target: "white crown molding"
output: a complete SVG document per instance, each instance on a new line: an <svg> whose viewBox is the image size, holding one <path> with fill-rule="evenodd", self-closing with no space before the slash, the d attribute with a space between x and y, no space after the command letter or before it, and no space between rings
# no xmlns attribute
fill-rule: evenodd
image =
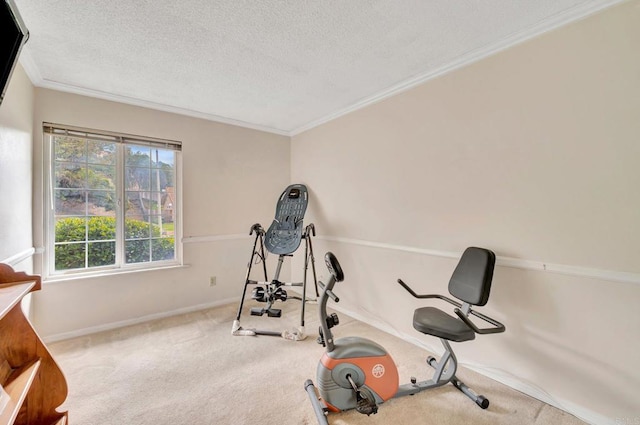
<svg viewBox="0 0 640 425"><path fill-rule="evenodd" d="M419 75L415 77L401 82L372 96L366 98L352 105L290 131L290 136L294 136L358 110L409 90L430 80L471 64L498 53L518 44L565 25L579 20L626 0L595 0L590 3L577 6L549 18L530 28L511 35L497 42L475 50L463 55L456 59L434 70Z"/></svg>
<svg viewBox="0 0 640 425"><path fill-rule="evenodd" d="M496 265L506 267L568 275L622 283L640 284L640 273L625 272L621 271L607 270L551 263L508 257L496 256ZM426 249L414 247L347 238L318 235L317 239L368 247L423 254L425 255L456 259L460 258L461 253L455 252Z"/></svg>
<svg viewBox="0 0 640 425"><path fill-rule="evenodd" d="M135 106L192 117L214 122L285 136L290 136L290 132L283 130L270 127L197 111L172 106L121 95L114 94L58 82L43 78L29 51L25 46L20 56L20 62L32 83L36 87L43 88L90 97Z"/></svg>
<svg viewBox="0 0 640 425"><path fill-rule="evenodd" d="M181 115L234 126L244 128L285 136L290 136L289 132L274 128L207 113L162 104L126 96L113 94L86 88L60 83L45 79L41 79L38 83L33 83L38 87L50 89L120 103Z"/></svg>

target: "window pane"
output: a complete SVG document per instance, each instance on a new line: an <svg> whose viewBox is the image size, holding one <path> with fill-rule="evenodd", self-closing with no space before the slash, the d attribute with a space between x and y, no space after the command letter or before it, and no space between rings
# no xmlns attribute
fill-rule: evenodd
<svg viewBox="0 0 640 425"><path fill-rule="evenodd" d="M147 238L147 240L139 240L125 241L125 252L126 264L135 263L148 262L150 259L150 242Z"/></svg>
<svg viewBox="0 0 640 425"><path fill-rule="evenodd" d="M161 238L159 239L152 239L151 243L152 249L152 261L174 260L175 256L175 247L174 238Z"/></svg>
<svg viewBox="0 0 640 425"><path fill-rule="evenodd" d="M86 162L86 144L84 139L69 137L56 136L54 139L54 156L56 161L75 162Z"/></svg>
<svg viewBox="0 0 640 425"><path fill-rule="evenodd" d="M92 164L87 166L87 186L85 187L92 189L106 189L115 190L116 173L116 169L114 166L94 165Z"/></svg>
<svg viewBox="0 0 640 425"><path fill-rule="evenodd" d="M116 196L115 191L97 191L88 191L88 208L87 213L88 215L111 216L115 216L116 200Z"/></svg>
<svg viewBox="0 0 640 425"><path fill-rule="evenodd" d="M86 198L87 194L85 190L77 190L55 189L55 212L56 216L65 215L86 215Z"/></svg>
<svg viewBox="0 0 640 425"><path fill-rule="evenodd" d="M116 163L116 144L111 142L96 141L90 140L87 143L88 162L93 164L97 164L112 165Z"/></svg>
<svg viewBox="0 0 640 425"><path fill-rule="evenodd" d="M154 237L159 237L161 236L162 226L162 217L159 215L152 215L154 216L150 216L151 228L151 236Z"/></svg>
<svg viewBox="0 0 640 425"><path fill-rule="evenodd" d="M175 163L175 152L172 150L152 149L151 155L152 155L152 168L165 168L172 169Z"/></svg>
<svg viewBox="0 0 640 425"><path fill-rule="evenodd" d="M88 221L88 240L93 241L99 241L116 240L116 221L115 217L106 217L91 217Z"/></svg>
<svg viewBox="0 0 640 425"><path fill-rule="evenodd" d="M163 225L169 222L173 223L175 220L175 209L177 205L175 195L175 191L174 187L171 186L164 188L163 195L164 193L162 209L163 221Z"/></svg>
<svg viewBox="0 0 640 425"><path fill-rule="evenodd" d="M55 270L64 270L84 268L85 266L85 255L86 243L76 243L72 244L55 245Z"/></svg>
<svg viewBox="0 0 640 425"><path fill-rule="evenodd" d="M147 221L149 213L148 202L149 201L145 201L144 197L142 192L126 192L126 201L125 210L126 218L129 218L138 220Z"/></svg>
<svg viewBox="0 0 640 425"><path fill-rule="evenodd" d="M116 247L115 242L93 242L88 244L88 267L95 267L111 265L115 264L115 251Z"/></svg>
<svg viewBox="0 0 640 425"><path fill-rule="evenodd" d="M153 223L160 223L160 218L157 216L161 214L162 194L159 192L148 192L149 197L147 201L149 212L151 214L154 216L149 220Z"/></svg>
<svg viewBox="0 0 640 425"><path fill-rule="evenodd" d="M82 188L86 187L86 169L84 164L65 162L57 162L55 168L55 188Z"/></svg>
<svg viewBox="0 0 640 425"><path fill-rule="evenodd" d="M68 217L64 218L57 218L55 226L55 242L72 242L85 241L87 232L86 227L86 219L83 217Z"/></svg>
<svg viewBox="0 0 640 425"><path fill-rule="evenodd" d="M148 222L132 219L125 219L125 240L136 239L148 239L150 236L150 227Z"/></svg>
<svg viewBox="0 0 640 425"><path fill-rule="evenodd" d="M173 170L165 169L163 169L163 174L161 182L161 188L164 192L165 191L169 188L173 188L174 184L174 175Z"/></svg>
<svg viewBox="0 0 640 425"><path fill-rule="evenodd" d="M151 168L130 167L126 167L126 190L133 190L146 191L150 190L150 186L151 182L150 177Z"/></svg>
<svg viewBox="0 0 640 425"><path fill-rule="evenodd" d="M125 166L151 167L151 148L142 146L127 145L126 149L125 158Z"/></svg>
<svg viewBox="0 0 640 425"><path fill-rule="evenodd" d="M162 189L166 188L168 184L166 175L163 170L157 169L153 169L151 172L151 185L150 183L151 190L157 191L161 191Z"/></svg>
<svg viewBox="0 0 640 425"><path fill-rule="evenodd" d="M174 222L170 221L163 217L162 229L161 233L162 237L173 237L175 234L175 229Z"/></svg>

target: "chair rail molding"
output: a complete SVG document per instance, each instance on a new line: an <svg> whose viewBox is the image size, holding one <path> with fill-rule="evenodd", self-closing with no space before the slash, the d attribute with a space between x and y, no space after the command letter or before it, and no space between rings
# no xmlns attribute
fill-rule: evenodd
<svg viewBox="0 0 640 425"><path fill-rule="evenodd" d="M496 266L516 268L521 269L547 272L609 281L623 283L640 284L640 273L629 272L591 268L578 266L559 264L510 257L496 256ZM407 246L363 240L330 236L325 236L319 235L316 239L374 248L384 249L407 252L439 257L456 259L460 258L461 254L457 252L436 250Z"/></svg>
<svg viewBox="0 0 640 425"><path fill-rule="evenodd" d="M32 256L36 253L36 248L32 247L11 256L4 259L0 261L0 263L8 264L12 267L18 264Z"/></svg>

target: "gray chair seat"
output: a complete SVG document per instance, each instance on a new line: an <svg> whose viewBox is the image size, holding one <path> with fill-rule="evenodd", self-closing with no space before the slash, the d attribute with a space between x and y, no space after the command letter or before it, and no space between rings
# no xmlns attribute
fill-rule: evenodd
<svg viewBox="0 0 640 425"><path fill-rule="evenodd" d="M456 342L461 342L475 339L475 332L459 319L451 316L437 308L431 307L424 307L414 310L413 325L415 329L422 333L434 336Z"/></svg>

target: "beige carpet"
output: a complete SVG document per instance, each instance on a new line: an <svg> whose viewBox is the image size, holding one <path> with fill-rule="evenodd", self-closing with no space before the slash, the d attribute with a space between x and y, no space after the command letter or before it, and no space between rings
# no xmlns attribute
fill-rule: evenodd
<svg viewBox="0 0 640 425"><path fill-rule="evenodd" d="M51 344L50 349L68 379L69 395L63 407L69 410L70 425L249 424L276 424L309 425L317 423L303 383L308 378L315 380L315 368L324 349L315 342L318 322L316 305L307 305L307 331L310 335L305 341L294 342L275 337L240 337L229 334L238 305L228 305ZM367 417L354 411L330 415L329 422L334 425L387 424L469 424L482 425L519 424L585 425L576 418L476 373L461 368L457 375L472 388L489 399L492 405L483 411L451 385L386 402L381 406L378 414ZM358 335L377 341L391 353L399 367L401 384L407 382L413 373L420 381L429 378L432 372L425 364L428 352L339 313L341 324L335 329L336 337ZM290 300L278 305L285 310L282 318L252 317L247 313L242 316L242 326L278 330L297 324L300 302Z"/></svg>

